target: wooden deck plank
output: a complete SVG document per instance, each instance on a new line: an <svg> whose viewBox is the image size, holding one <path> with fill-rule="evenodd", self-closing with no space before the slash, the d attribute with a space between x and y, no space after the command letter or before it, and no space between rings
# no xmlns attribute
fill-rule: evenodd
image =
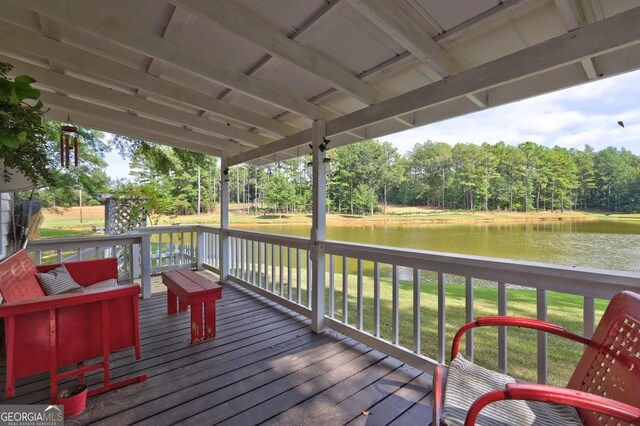
<svg viewBox="0 0 640 426"><path fill-rule="evenodd" d="M189 312L167 316L165 292L140 301L140 323L142 359L136 362L131 349L113 354L111 358L113 380L145 372L150 376L146 381L89 398L86 411L72 420L80 424L146 424L156 426L164 424L256 424L267 421L271 424L383 424L423 424L431 422L430 377L356 341L330 330L320 334L311 333L307 319L273 302L255 295L238 286L225 283L223 299L219 300L216 313L218 332L216 338L190 345ZM1 404L44 403L48 401L48 373L20 380L16 399L0 400ZM89 384L94 383L101 375L93 373L86 378Z"/></svg>
<svg viewBox="0 0 640 426"><path fill-rule="evenodd" d="M362 415L347 424L357 426L382 426L388 424L400 416L418 402L431 393L432 377L422 373L408 383L399 382L395 384L390 383L383 389L389 395L367 410L369 414L366 416ZM397 386L403 386L393 390Z"/></svg>
<svg viewBox="0 0 640 426"><path fill-rule="evenodd" d="M388 358L379 363L350 377L346 380L268 421L267 424L274 425L288 425L301 418L305 418L309 423L316 425L324 425L345 424L369 410L379 401L383 399L396 390L398 386L406 384L420 374L416 369L403 368L400 362L392 358ZM354 417L354 412L359 415Z"/></svg>

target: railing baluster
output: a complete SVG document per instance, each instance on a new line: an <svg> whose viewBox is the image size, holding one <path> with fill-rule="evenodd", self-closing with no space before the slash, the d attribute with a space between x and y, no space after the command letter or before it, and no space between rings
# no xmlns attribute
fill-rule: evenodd
<svg viewBox="0 0 640 426"><path fill-rule="evenodd" d="M301 305L301 299L302 295L301 288L301 274L302 252L301 250L297 248L296 251L297 255L296 268L297 274L296 272L297 290L297 303Z"/></svg>
<svg viewBox="0 0 640 426"><path fill-rule="evenodd" d="M358 329L361 330L363 329L363 260L358 258L357 265L357 275L358 273L357 280L357 319Z"/></svg>
<svg viewBox="0 0 640 426"><path fill-rule="evenodd" d="M334 319L335 313L335 259L333 255L329 255L329 316Z"/></svg>
<svg viewBox="0 0 640 426"><path fill-rule="evenodd" d="M263 268L264 258L263 260L264 254L263 243L259 242L258 243L258 287L262 289L263 281Z"/></svg>
<svg viewBox="0 0 640 426"><path fill-rule="evenodd" d="M506 374L508 369L507 364L507 328L501 325L498 329L498 369L502 372ZM498 315L503 316L507 315L507 293L506 284L502 282L498 282Z"/></svg>
<svg viewBox="0 0 640 426"><path fill-rule="evenodd" d="M306 259L307 265L307 302L306 306L311 309L312 289L312 267L310 255L309 251L307 251Z"/></svg>
<svg viewBox="0 0 640 426"><path fill-rule="evenodd" d="M374 335L379 338L380 334L380 270L378 262L374 262L374 269L373 273L374 277Z"/></svg>
<svg viewBox="0 0 640 426"><path fill-rule="evenodd" d="M174 233L171 231L169 234L169 240L168 255L169 257L167 262L167 266L173 266L175 265L175 261L174 244ZM162 258L162 253L160 255Z"/></svg>
<svg viewBox="0 0 640 426"><path fill-rule="evenodd" d="M446 339L446 277L444 273L439 272L438 275L438 361L441 363L445 363Z"/></svg>
<svg viewBox="0 0 640 426"><path fill-rule="evenodd" d="M272 243L271 248L271 292L275 294L276 292L276 245Z"/></svg>
<svg viewBox="0 0 640 426"><path fill-rule="evenodd" d="M283 277L284 273L284 246L280 244L279 259L279 279L280 283L279 294L282 298L284 294L284 287L283 285L284 281Z"/></svg>
<svg viewBox="0 0 640 426"><path fill-rule="evenodd" d="M590 338L592 337L595 330L595 299L592 297L585 296L583 302L583 323L584 321L583 332L585 337Z"/></svg>
<svg viewBox="0 0 640 426"><path fill-rule="evenodd" d="M538 363L537 368L537 376L538 383L545 384L547 383L548 371L548 337L546 332L538 331L537 334L537 359ZM537 320L547 321L547 291L543 289L536 289Z"/></svg>
<svg viewBox="0 0 640 426"><path fill-rule="evenodd" d="M42 263L42 252L40 251L36 251L35 254L35 264L37 265L41 265Z"/></svg>
<svg viewBox="0 0 640 426"><path fill-rule="evenodd" d="M57 252L57 262L55 263L61 263L62 261L62 250L58 249Z"/></svg>
<svg viewBox="0 0 640 426"><path fill-rule="evenodd" d="M269 283L270 279L269 270L269 244L265 243L264 250L264 269L265 267L264 276L264 289L267 290L269 289Z"/></svg>
<svg viewBox="0 0 640 426"><path fill-rule="evenodd" d="M348 263L349 259L347 257L343 257L343 277L342 282L343 304L343 322L348 325L348 268L349 270Z"/></svg>
<svg viewBox="0 0 640 426"><path fill-rule="evenodd" d="M186 263L185 260L185 244L184 233L182 230L180 233L180 243L179 247L180 247L179 251L180 257L180 264L182 264Z"/></svg>
<svg viewBox="0 0 640 426"><path fill-rule="evenodd" d="M292 248L288 246L287 247L287 298L288 300L292 300Z"/></svg>
<svg viewBox="0 0 640 426"><path fill-rule="evenodd" d="M468 323L474 321L474 295L473 278L468 276L465 279L465 322ZM465 355L468 360L473 361L474 359L474 330L472 329L465 333Z"/></svg>
<svg viewBox="0 0 640 426"><path fill-rule="evenodd" d="M244 280L248 279L247 278L247 257L248 243L247 239L243 238L241 241L241 278Z"/></svg>
<svg viewBox="0 0 640 426"><path fill-rule="evenodd" d="M392 343L399 344L399 302L400 270L398 266L394 264L392 267Z"/></svg>
<svg viewBox="0 0 640 426"><path fill-rule="evenodd" d="M414 352L421 354L421 311L420 313L421 302L420 270L414 267L413 272L413 340Z"/></svg>

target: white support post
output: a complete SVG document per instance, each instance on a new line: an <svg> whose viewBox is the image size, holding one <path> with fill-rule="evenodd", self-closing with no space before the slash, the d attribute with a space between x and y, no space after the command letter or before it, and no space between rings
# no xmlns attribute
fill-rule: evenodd
<svg viewBox="0 0 640 426"><path fill-rule="evenodd" d="M150 258L151 254L150 234L141 234L141 244L140 248L141 254L141 266L142 296L146 299L151 297L151 262Z"/></svg>
<svg viewBox="0 0 640 426"><path fill-rule="evenodd" d="M200 227L196 227L196 269L200 271L203 269L204 258L206 249L205 248L206 243L205 240L205 235Z"/></svg>
<svg viewBox="0 0 640 426"><path fill-rule="evenodd" d="M227 282L229 277L229 239L228 235L229 221L229 214L228 210L229 206L229 175L228 157L224 156L221 160L221 173L220 196L221 217L220 224L221 228L219 242L220 240L219 257L220 282L224 283Z"/></svg>
<svg viewBox="0 0 640 426"><path fill-rule="evenodd" d="M319 147L324 144L324 138L326 134L326 122L317 120L313 124L312 130L313 162L313 217L311 233L311 251L310 249L312 268L312 307L311 327L313 332L319 333L325 329L325 251L323 243L326 235L326 186L325 159L324 146L322 151Z"/></svg>

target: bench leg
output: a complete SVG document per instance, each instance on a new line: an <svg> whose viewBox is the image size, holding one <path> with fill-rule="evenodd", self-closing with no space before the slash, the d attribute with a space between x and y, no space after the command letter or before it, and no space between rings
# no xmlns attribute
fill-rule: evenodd
<svg viewBox="0 0 640 426"><path fill-rule="evenodd" d="M203 329L202 325L203 321L203 309L202 303L194 303L191 307L191 343L196 343L203 340Z"/></svg>
<svg viewBox="0 0 640 426"><path fill-rule="evenodd" d="M214 338L216 334L216 322L215 305L215 301L205 302L205 337L206 339L210 338Z"/></svg>
<svg viewBox="0 0 640 426"><path fill-rule="evenodd" d="M179 312L184 312L188 310L188 304L180 299L179 300Z"/></svg>
<svg viewBox="0 0 640 426"><path fill-rule="evenodd" d="M5 398L13 398L15 395L14 350L15 334L15 316L9 316L5 318L5 327L6 359L6 389Z"/></svg>
<svg viewBox="0 0 640 426"><path fill-rule="evenodd" d="M168 315L176 314L177 312L177 298L175 294L169 289L167 289L167 311Z"/></svg>

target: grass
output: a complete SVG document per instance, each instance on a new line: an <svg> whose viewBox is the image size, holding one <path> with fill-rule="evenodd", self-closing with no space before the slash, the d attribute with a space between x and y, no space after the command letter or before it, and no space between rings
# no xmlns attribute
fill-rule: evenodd
<svg viewBox="0 0 640 426"><path fill-rule="evenodd" d="M592 219L639 220L640 215L606 215L598 213L573 212L559 213L487 213L447 212L417 208L390 207L387 215L362 218L345 215L328 215L328 221L334 225L355 226L378 222L389 222L492 221L497 222L539 220L588 220ZM90 225L103 226L104 209L100 207L83 208L83 223L79 224L79 211L75 207L61 215L45 214L45 228L40 231L43 238L77 235L94 235ZM437 279L435 275L426 273L420 282L421 353L437 360ZM520 379L536 381L536 331L510 328L508 332L509 372ZM583 349L579 344L570 343L551 335L548 344L549 372L548 379L551 384L565 385ZM577 333L582 333L582 298L574 296L548 292L549 320ZM464 324L465 286L448 283L446 291L446 308L447 358L454 333ZM399 295L400 321L399 344L413 349L413 285L410 279L403 277L400 282ZM497 369L497 329L480 329L475 332L475 356L478 363L492 369ZM392 339L392 288L388 266L382 265L380 314L381 337L388 340ZM311 223L310 214L275 216L249 215L236 208L231 217L231 223L241 225L296 223ZM531 290L510 289L508 293L508 315L536 317L536 292ZM364 262L365 274L363 278L363 325L366 332L374 333L372 264ZM475 315L497 315L497 291L495 287L475 286ZM357 277L352 266L348 275L348 323L357 327ZM162 217L159 224L218 224L219 214L170 217ZM334 318L344 321L342 283L342 275L338 273L334 275L335 285L335 305ZM158 235L151 237L152 253L165 252L170 245L169 234L164 234L161 241ZM190 234L173 233L171 244L192 243ZM284 266L285 284L275 283L275 292L288 297L287 270ZM301 300L307 304L306 265L301 270L302 277ZM292 269L294 274L291 278L293 300L297 299L295 260ZM606 306L607 301L597 301L595 317L599 318ZM342 271L342 266L338 260L335 271ZM327 290L326 303L329 315L329 295ZM460 277L447 277L450 282Z"/></svg>
<svg viewBox="0 0 640 426"><path fill-rule="evenodd" d="M537 378L537 331L509 327L508 332L508 369L510 374L520 379L535 382ZM421 277L420 290L420 303L421 353L433 359L438 359L437 334L437 279L435 273L426 273ZM583 346L549 334L548 343L548 383L565 386L583 351ZM582 334L582 297L548 291L548 321L558 324L575 333ZM447 284L446 289L446 360L450 355L450 349L454 334L465 322L465 286L458 284ZM413 281L401 279L399 289L399 344L413 350ZM496 328L476 328L474 340L475 362L490 369L497 370L498 346L498 333ZM536 318L536 291L528 289L508 289L508 315ZM392 341L392 284L389 276L381 276L380 285L380 334L383 339ZM475 285L474 290L474 316L497 315L497 287ZM373 279L371 274L363 276L363 330L374 334L374 298ZM358 325L357 308L357 274L349 273L348 278L348 323L354 327ZM263 284L268 281L268 288L272 289L272 279L276 279L274 292L289 298L287 268L285 264L282 291L278 266L273 277L272 272L263 276ZM334 279L335 310L333 315L337 320L344 321L342 282L342 274L335 274ZM306 305L307 296L306 269L301 268L302 284L300 289L302 304ZM297 296L296 265L292 264L291 297L295 302ZM596 321L600 318L609 301L596 300ZM329 275L326 279L327 290L325 295L326 314L330 315ZM336 261L336 271L342 271L341 263ZM448 277L446 282L454 282L456 277ZM463 338L461 350L464 354L465 342ZM381 264L382 275L385 269ZM371 267L365 263L364 268Z"/></svg>

